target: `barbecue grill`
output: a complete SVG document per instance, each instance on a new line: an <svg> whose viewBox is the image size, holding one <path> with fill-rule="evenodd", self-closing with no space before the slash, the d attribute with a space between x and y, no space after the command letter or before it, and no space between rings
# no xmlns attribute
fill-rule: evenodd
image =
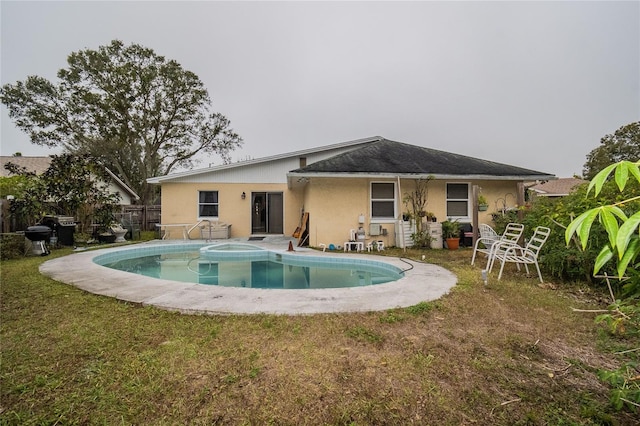
<svg viewBox="0 0 640 426"><path fill-rule="evenodd" d="M49 242L53 230L49 227L43 225L29 226L25 232L26 238L33 242L33 255L39 255L44 256L50 253L45 243Z"/></svg>
<svg viewBox="0 0 640 426"><path fill-rule="evenodd" d="M74 246L74 234L76 226L75 218L67 216L58 216L48 215L41 218L40 224L47 226L53 230L57 237L58 243L65 246Z"/></svg>

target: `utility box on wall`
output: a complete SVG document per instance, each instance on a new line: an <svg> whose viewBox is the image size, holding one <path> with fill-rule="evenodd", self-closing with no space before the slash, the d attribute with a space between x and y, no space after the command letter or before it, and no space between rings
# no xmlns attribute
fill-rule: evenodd
<svg viewBox="0 0 640 426"><path fill-rule="evenodd" d="M427 227L426 227L429 237L431 238L430 243L430 249L443 249L442 224L437 222L427 222Z"/></svg>

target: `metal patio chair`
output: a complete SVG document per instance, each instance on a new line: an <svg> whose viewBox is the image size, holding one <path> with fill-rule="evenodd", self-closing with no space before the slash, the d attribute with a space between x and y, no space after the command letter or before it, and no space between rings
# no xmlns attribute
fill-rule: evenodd
<svg viewBox="0 0 640 426"><path fill-rule="evenodd" d="M498 277L498 281L501 278L505 263L516 263L519 271L522 263L525 267L526 272L529 276L529 270L528 265L531 264L535 265L541 284L543 280L539 266L538 261L539 252L548 238L551 230L547 227L537 226L532 236L524 247L510 243L495 243L492 255L491 263L489 269L490 272L496 259L501 262L501 266Z"/></svg>
<svg viewBox="0 0 640 426"><path fill-rule="evenodd" d="M488 258L487 261L487 269L490 269L492 258L492 250L496 243L503 242L517 244L524 230L524 225L517 223L508 223L502 235L498 235L494 229L488 225L484 224L479 225L480 238L476 242L471 262L471 265L473 265L478 252L486 254Z"/></svg>

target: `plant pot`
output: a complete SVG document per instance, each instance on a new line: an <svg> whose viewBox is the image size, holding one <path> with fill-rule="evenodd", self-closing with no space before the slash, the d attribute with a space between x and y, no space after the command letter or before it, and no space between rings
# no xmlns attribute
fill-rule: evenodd
<svg viewBox="0 0 640 426"><path fill-rule="evenodd" d="M116 235L112 234L99 234L98 237L98 241L102 243L114 243L116 240Z"/></svg>
<svg viewBox="0 0 640 426"><path fill-rule="evenodd" d="M447 248L450 250L458 250L459 246L459 238L447 238L446 240Z"/></svg>
<svg viewBox="0 0 640 426"><path fill-rule="evenodd" d="M481 204L479 205L478 206L478 211L486 211L488 209L488 205L485 205Z"/></svg>

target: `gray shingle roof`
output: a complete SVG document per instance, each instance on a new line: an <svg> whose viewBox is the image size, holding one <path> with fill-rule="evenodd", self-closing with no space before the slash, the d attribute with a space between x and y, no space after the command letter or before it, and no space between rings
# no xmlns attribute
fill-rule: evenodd
<svg viewBox="0 0 640 426"><path fill-rule="evenodd" d="M28 172L33 172L38 175L42 174L50 166L51 160L51 156L0 156L0 176L7 177L12 175L4 168L5 164L12 163L20 167L25 167Z"/></svg>
<svg viewBox="0 0 640 426"><path fill-rule="evenodd" d="M523 168L452 153L388 140L382 138L361 148L317 162L290 172L297 174L317 173L338 174L352 173L357 174L403 174L461 176L481 175L495 177L508 177L554 176L550 174Z"/></svg>
<svg viewBox="0 0 640 426"><path fill-rule="evenodd" d="M540 183L530 186L529 189L535 191L540 196L565 196L572 192L573 189L580 185L588 182L589 181L577 178L561 178L559 179Z"/></svg>

